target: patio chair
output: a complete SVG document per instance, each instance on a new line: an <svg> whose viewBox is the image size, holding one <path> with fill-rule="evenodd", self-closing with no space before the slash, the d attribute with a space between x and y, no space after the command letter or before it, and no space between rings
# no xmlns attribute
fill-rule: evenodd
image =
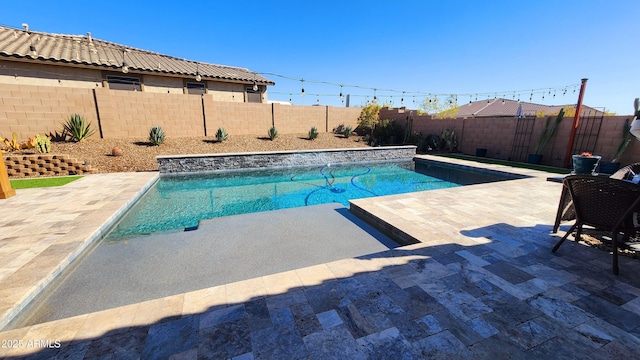
<svg viewBox="0 0 640 360"><path fill-rule="evenodd" d="M618 276L618 236L621 232L625 233L625 237L639 229L637 223L640 210L640 186L629 182L607 177L599 177L588 175L569 175L564 180L564 184L568 189L572 198L576 216L576 222L558 242L553 248L552 253L556 251L571 233L576 230L575 240L579 242L584 225L592 226L597 229L611 232L612 238L613 266L613 273Z"/></svg>
<svg viewBox="0 0 640 360"><path fill-rule="evenodd" d="M553 229L553 233L556 233L562 221L570 221L575 219L575 212L573 202L566 189L563 188L563 190ZM635 175L640 174L640 162L634 163L621 168L613 174L609 176L611 179L626 180L631 181Z"/></svg>
<svg viewBox="0 0 640 360"><path fill-rule="evenodd" d="M640 174L640 162L638 163L634 163L626 166L620 169L610 176L610 178L622 180L632 180L635 174Z"/></svg>

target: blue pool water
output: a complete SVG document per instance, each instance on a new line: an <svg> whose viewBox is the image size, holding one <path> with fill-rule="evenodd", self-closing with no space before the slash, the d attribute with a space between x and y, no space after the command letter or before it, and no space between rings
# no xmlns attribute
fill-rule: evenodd
<svg viewBox="0 0 640 360"><path fill-rule="evenodd" d="M106 241L123 239L159 231L180 230L197 227L200 220L224 216L337 202L347 206L349 200L370 197L453 187L475 183L504 180L504 178L478 173L472 173L410 161L398 163L370 163L343 165L329 165L305 168L228 172L215 174L162 177L124 217L107 237Z"/></svg>

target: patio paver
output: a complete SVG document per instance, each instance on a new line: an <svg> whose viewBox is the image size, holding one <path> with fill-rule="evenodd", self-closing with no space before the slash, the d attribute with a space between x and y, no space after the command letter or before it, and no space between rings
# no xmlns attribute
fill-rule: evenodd
<svg viewBox="0 0 640 360"><path fill-rule="evenodd" d="M154 300L0 333L3 344L16 343L17 347L0 349L0 356L17 357L72 356L76 358L114 357L165 358L321 358L334 357L357 358L580 358L597 359L638 357L640 350L640 262L621 256L620 276L612 275L610 254L569 241L555 254L550 252L559 235L550 234L562 185L544 181L548 174L527 170L512 170L534 176L527 179L352 201L378 221L421 241L419 243L377 253ZM44 246L52 241L40 232L24 236L16 229L0 241L0 251L24 238ZM0 259L37 258L28 249L11 248ZM10 227L22 226L18 217L12 217ZM76 210L78 218L84 218L83 210ZM18 270L27 264L13 263ZM11 292L0 283L0 291ZM469 164L459 159L450 162ZM494 165L485 167L505 169Z"/></svg>

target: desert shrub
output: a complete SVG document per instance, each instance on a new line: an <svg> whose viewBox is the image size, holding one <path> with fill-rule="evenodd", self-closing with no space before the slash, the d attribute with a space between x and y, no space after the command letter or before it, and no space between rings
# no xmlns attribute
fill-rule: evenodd
<svg viewBox="0 0 640 360"><path fill-rule="evenodd" d="M278 133L276 128L277 127L273 126L268 130L268 135L271 140L273 140L277 137Z"/></svg>
<svg viewBox="0 0 640 360"><path fill-rule="evenodd" d="M309 140L313 140L317 138L318 134L318 131L316 127L314 125L309 131L308 136Z"/></svg>
<svg viewBox="0 0 640 360"><path fill-rule="evenodd" d="M218 142L222 142L228 139L228 135L226 131L223 127L219 127L216 133L216 139Z"/></svg>
<svg viewBox="0 0 640 360"><path fill-rule="evenodd" d="M404 137L404 128L399 123L392 119L387 119L379 121L378 125L374 130L374 136L377 140L379 144L396 144L403 141Z"/></svg>
<svg viewBox="0 0 640 360"><path fill-rule="evenodd" d="M163 130L160 126L155 126L151 128L149 135L149 140L152 145L157 146L163 143L165 139L165 134Z"/></svg>
<svg viewBox="0 0 640 360"><path fill-rule="evenodd" d="M346 126L344 129L343 133L345 137L345 138L349 138L353 133L353 130L351 126Z"/></svg>

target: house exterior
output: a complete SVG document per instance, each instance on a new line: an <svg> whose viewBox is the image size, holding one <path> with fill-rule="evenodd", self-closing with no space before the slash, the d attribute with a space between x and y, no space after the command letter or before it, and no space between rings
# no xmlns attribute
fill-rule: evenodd
<svg viewBox="0 0 640 360"><path fill-rule="evenodd" d="M440 117L457 118L496 117L538 116L546 116L558 114L560 109L564 108L566 113L575 114L576 104L564 105L546 105L506 99L500 98L476 101L461 105L451 110L444 112L441 117L437 114L433 116L436 118ZM603 116L604 112L588 106L582 105L582 112L581 116Z"/></svg>
<svg viewBox="0 0 640 360"><path fill-rule="evenodd" d="M174 57L93 38L90 32L85 35L72 35L56 34L33 31L25 24L23 29L0 26L0 84L29 85L74 88L106 88L114 90L136 91L154 93L185 94L210 94L214 101L267 103L267 86L276 85L273 81L244 68L203 63Z"/></svg>

